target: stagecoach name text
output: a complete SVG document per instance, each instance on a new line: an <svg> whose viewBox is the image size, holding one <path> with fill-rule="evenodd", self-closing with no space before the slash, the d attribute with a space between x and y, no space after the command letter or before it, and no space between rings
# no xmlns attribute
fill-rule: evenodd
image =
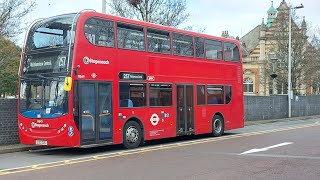
<svg viewBox="0 0 320 180"><path fill-rule="evenodd" d="M32 122L31 125L32 128L48 128L49 126L49 124L41 124Z"/></svg>
<svg viewBox="0 0 320 180"><path fill-rule="evenodd" d="M110 63L110 61L108 60L97 60L90 58L86 56L86 57L83 58L84 65L85 63L86 65L89 64L94 64L109 65Z"/></svg>

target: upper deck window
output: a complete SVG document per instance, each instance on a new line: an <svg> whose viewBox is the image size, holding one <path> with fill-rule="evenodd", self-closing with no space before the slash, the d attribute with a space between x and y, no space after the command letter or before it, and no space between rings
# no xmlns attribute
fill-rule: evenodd
<svg viewBox="0 0 320 180"><path fill-rule="evenodd" d="M203 39L199 37L195 37L195 41L196 55L197 58L204 58L204 43Z"/></svg>
<svg viewBox="0 0 320 180"><path fill-rule="evenodd" d="M236 44L232 43L226 43L228 42L224 43L224 60L231 61L240 62L240 55L239 50Z"/></svg>
<svg viewBox="0 0 320 180"><path fill-rule="evenodd" d="M209 59L215 59L222 60L222 42L213 40L207 40L205 41L206 47L206 58Z"/></svg>
<svg viewBox="0 0 320 180"><path fill-rule="evenodd" d="M185 35L174 33L173 34L173 43L174 55L183 56L194 56L193 40L192 36Z"/></svg>
<svg viewBox="0 0 320 180"><path fill-rule="evenodd" d="M134 25L121 23L117 23L117 31L118 43L118 47L124 49L129 49L134 50L145 51L145 43L143 27Z"/></svg>
<svg viewBox="0 0 320 180"><path fill-rule="evenodd" d="M147 30L148 46L148 51L151 52L161 53L165 54L169 54L171 53L170 38L170 33L165 31L157 30L153 29L149 29Z"/></svg>
<svg viewBox="0 0 320 180"><path fill-rule="evenodd" d="M87 40L94 45L100 46L111 47L115 47L114 34L114 23L111 21L94 18L91 18L87 20L85 24L84 30Z"/></svg>
<svg viewBox="0 0 320 180"><path fill-rule="evenodd" d="M33 26L30 31L28 39L27 47L27 51L34 50L42 48L52 48L59 47L68 46L69 42L70 42L71 32L72 25L75 14L67 14L69 15L64 15L51 18L40 21Z"/></svg>

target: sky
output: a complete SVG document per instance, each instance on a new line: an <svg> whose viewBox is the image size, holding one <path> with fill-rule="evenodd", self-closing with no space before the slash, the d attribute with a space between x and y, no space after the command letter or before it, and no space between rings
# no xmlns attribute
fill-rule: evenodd
<svg viewBox="0 0 320 180"><path fill-rule="evenodd" d="M222 31L229 31L229 35L236 37L237 36L242 37L251 30L262 22L262 18L265 18L265 23L267 18L267 11L271 6L271 0L229 0L225 1L219 0L187 0L190 16L187 23L183 24L182 27L193 26L200 28L205 27L206 29L205 33L216 36L221 36ZM93 9L101 13L102 0L35 0L37 4L36 9L26 18L26 22L29 23L39 18L44 18L61 14L76 12L85 9ZM320 1L312 0L286 0L287 3L298 7L302 2L305 8L297 10L297 16L306 16L306 21L314 28L320 27L320 13L319 9L320 5ZM275 9L279 6L282 0L273 0ZM18 36L18 43L22 44L25 35Z"/></svg>

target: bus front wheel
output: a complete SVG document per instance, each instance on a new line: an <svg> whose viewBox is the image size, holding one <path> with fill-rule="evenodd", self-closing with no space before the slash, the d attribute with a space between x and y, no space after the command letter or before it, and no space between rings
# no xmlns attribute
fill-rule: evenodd
<svg viewBox="0 0 320 180"><path fill-rule="evenodd" d="M213 117L212 124L212 134L214 137L218 137L222 135L224 132L224 121L222 117L218 115L216 115Z"/></svg>
<svg viewBox="0 0 320 180"><path fill-rule="evenodd" d="M125 148L129 149L136 148L141 144L142 140L142 130L140 126L137 122L133 121L130 121L125 124L123 132L123 144Z"/></svg>

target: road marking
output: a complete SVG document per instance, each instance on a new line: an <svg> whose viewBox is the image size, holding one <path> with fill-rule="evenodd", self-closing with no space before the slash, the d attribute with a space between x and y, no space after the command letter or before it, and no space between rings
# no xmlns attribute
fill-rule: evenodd
<svg viewBox="0 0 320 180"><path fill-rule="evenodd" d="M246 151L242 153L239 154L241 155L249 154L253 153L267 151L271 149L279 147L289 145L294 143L290 142L286 142L284 143L283 143L267 147L258 149L253 149Z"/></svg>
<svg viewBox="0 0 320 180"><path fill-rule="evenodd" d="M163 145L159 145L150 147L144 147L136 149L130 150L123 150L119 152L114 152L97 155L89 156L78 158L47 163L28 166L15 168L7 169L0 170L0 175L6 175L19 173L43 169L58 167L74 164L100 160L131 155L162 150L176 148L193 145L206 143L211 142L217 142L217 141L233 139L237 138L253 136L285 131L300 129L304 128L320 126L320 124L313 123L311 124L290 127L286 128L282 128L270 130L260 131L240 134L211 138L197 140L193 140L184 142L180 142Z"/></svg>
<svg viewBox="0 0 320 180"><path fill-rule="evenodd" d="M247 157L253 157L251 158L258 157L267 157L274 158L291 159L297 159L314 160L320 160L320 157L318 156L301 156L289 155L285 155L267 154L246 154L248 155L243 155ZM203 151L205 152L201 152L202 154L211 155L215 155L232 156L239 156L239 153L235 153L217 152L207 152ZM190 155L190 153L183 153L186 155Z"/></svg>
<svg viewBox="0 0 320 180"><path fill-rule="evenodd" d="M301 159L316 160L320 160L320 157L304 156L299 156L283 155L278 155L262 154L249 154L245 156L256 157L263 157L278 158L293 159Z"/></svg>

